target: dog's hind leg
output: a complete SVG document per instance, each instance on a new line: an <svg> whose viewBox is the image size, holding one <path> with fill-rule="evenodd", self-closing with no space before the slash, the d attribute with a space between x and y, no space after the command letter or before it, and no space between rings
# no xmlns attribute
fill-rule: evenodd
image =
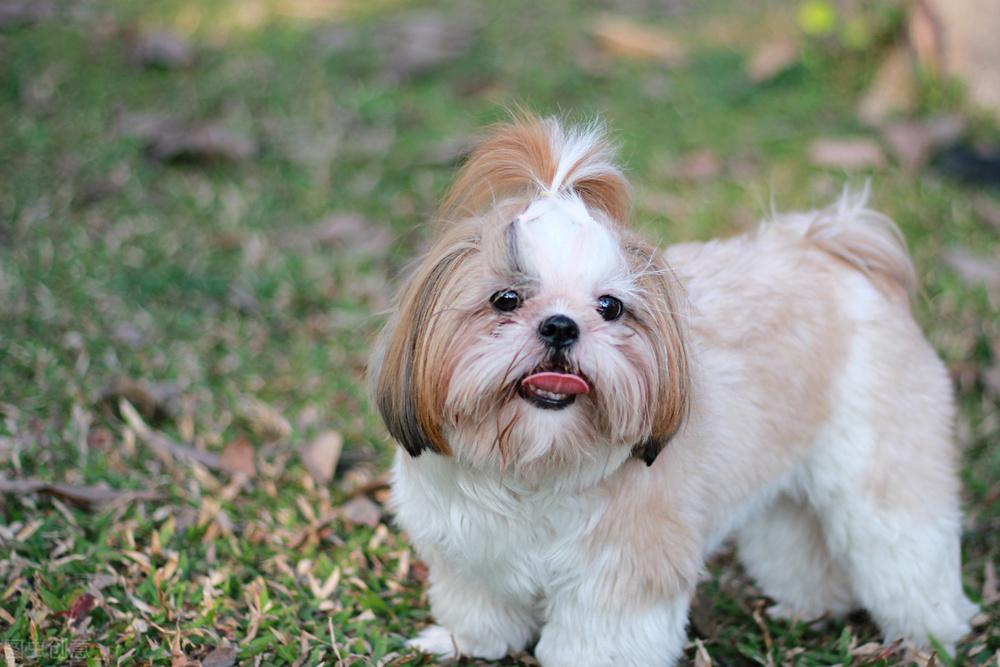
<svg viewBox="0 0 1000 667"><path fill-rule="evenodd" d="M855 607L849 579L839 564L832 559L824 541L818 517L808 504L783 493L751 516L737 533L739 556L747 570L756 580L766 594L778 603L767 611L772 617L793 620L811 621L826 617L840 617Z"/></svg>
<svg viewBox="0 0 1000 667"><path fill-rule="evenodd" d="M931 637L950 648L967 632L976 608L964 595L961 578L959 488L956 450L952 441L951 425L953 418L950 382L944 367L910 320L895 320L886 315L860 325L869 328L864 337L858 337L844 373L835 412L820 434L805 467L801 484L816 511L829 552L846 573L855 597L880 627L887 640L901 638L928 648Z"/></svg>
<svg viewBox="0 0 1000 667"><path fill-rule="evenodd" d="M842 493L830 497L819 512L827 543L833 558L842 564L857 600L878 624L887 640L903 638L921 647L929 647L929 638L934 638L951 651L957 641L969 631L969 621L977 607L967 599L962 589L960 559L960 521L957 499L931 513L915 513L896 507L887 507L862 488L845 488ZM895 483L909 484L903 475Z"/></svg>

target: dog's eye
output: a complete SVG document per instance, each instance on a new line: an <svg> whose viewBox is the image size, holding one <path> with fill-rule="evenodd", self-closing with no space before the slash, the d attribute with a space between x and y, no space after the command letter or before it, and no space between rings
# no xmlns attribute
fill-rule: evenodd
<svg viewBox="0 0 1000 667"><path fill-rule="evenodd" d="M521 297L516 291L508 289L506 290L501 290L493 294L490 298L490 302L495 309L504 312L509 312L518 308L521 304Z"/></svg>
<svg viewBox="0 0 1000 667"><path fill-rule="evenodd" d="M597 310L604 320L609 321L613 321L618 319L622 316L624 309L622 302L618 299L609 295L605 295L598 298L597 302L598 304Z"/></svg>

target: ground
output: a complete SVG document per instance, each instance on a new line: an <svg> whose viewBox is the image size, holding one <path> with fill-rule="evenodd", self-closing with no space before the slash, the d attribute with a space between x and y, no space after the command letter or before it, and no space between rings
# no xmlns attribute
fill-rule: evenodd
<svg viewBox="0 0 1000 667"><path fill-rule="evenodd" d="M1000 617L994 561L1000 549L1000 459L996 364L1000 341L996 287L998 193L959 183L932 165L904 166L880 153L859 169L815 157L809 146L820 137L863 137L878 149L880 135L857 120L855 107L902 20L899 5L887 1L852 19L825 2L709 3L663 1L438 3L429 8L390 1L306 0L25 3L0 1L0 488L0 642L7 664L392 664L431 664L402 645L429 621L422 566L380 507L393 446L366 402L363 366L400 271L423 244L426 222L471 137L511 105L583 120L599 115L612 129L636 192L635 224L660 243L737 233L771 210L820 205L871 177L874 205L897 219L909 241L923 285L914 311L957 379L965 495L964 576L969 596L986 604L974 635L958 648L957 664L986 664L1000 649ZM701 664L900 664L900 650L875 645L877 632L863 614L818 628L772 621L761 613L767 602L725 554L700 588L685 660ZM919 118L966 109L960 88L922 78L913 112ZM760 44L783 36L797 40L787 68L748 76L743 64ZM969 112L974 139L996 141L996 129ZM12 479L63 483L29 492ZM327 474L342 442L336 476Z"/></svg>

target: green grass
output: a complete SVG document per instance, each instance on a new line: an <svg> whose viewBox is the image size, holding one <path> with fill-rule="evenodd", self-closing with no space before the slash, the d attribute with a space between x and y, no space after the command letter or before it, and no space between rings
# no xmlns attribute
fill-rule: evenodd
<svg viewBox="0 0 1000 667"><path fill-rule="evenodd" d="M513 103L578 119L599 115L613 128L638 195L635 224L662 243L731 234L776 203L783 209L820 205L862 178L810 166L806 146L818 136L868 134L852 113L878 58L820 40L809 45L800 64L766 85L751 86L741 70L747 44L723 45L696 28L727 21L753 27L758 11L716 3L648 18L686 38L692 61L674 72L652 64L610 59L596 68L581 67L593 8L582 2L508 2L441 5L475 15L480 35L468 53L402 85L383 82L374 37L379 22L403 9L391 2L330 4L353 33L353 45L330 53L317 46L328 22L287 16L292 9L324 6L303 1L252 5L277 10L251 22L235 3L193 2L85 4L81 14L0 32L0 414L0 476L162 491L164 499L87 511L44 496L5 497L0 505L0 637L32 663L157 664L199 658L228 641L246 664L430 664L402 645L429 618L420 565L387 517L376 528L352 524L337 512L354 488L379 477L393 449L365 398L364 367L369 343L389 303L394 279L425 238L423 225L454 171L453 162L428 159L449 138L470 136ZM963 283L939 262L940 249L956 243L995 254L998 231L976 217L972 201L985 195L934 175L890 167L872 173L876 206L895 217L907 235L924 284L916 314L947 362L989 366L1000 349L996 297ZM701 588L694 629L717 664L898 664L899 654L874 660L851 652L878 635L863 615L819 629L768 621L758 613L765 601L728 556L722 556ZM995 398L973 386L960 392L966 499L965 582L978 600L985 568L1000 552L1000 421ZM102 399L104 389L121 376L170 385L178 394L156 429L214 453L243 436L256 446L257 475L245 484L215 470L159 460ZM247 162L164 164L149 159L142 143L115 131L120 113L164 110L192 119L217 118L259 140L259 155ZM191 31L200 56L191 70L145 70L130 62L123 41L132 29L165 24ZM392 241L360 252L349 244L299 245L288 242L331 214L355 212ZM337 476L329 485L316 484L299 461L298 449L321 431L341 432L346 443ZM960 649L957 664L985 664L1000 648L1000 606L993 604L986 623ZM682 180L665 164L695 150L710 150L725 164L721 173L705 180ZM269 442L242 404L261 400L291 423L291 434ZM951 90L929 87L922 96L927 112L960 105ZM96 605L74 622L68 612L90 590ZM328 598L313 594L336 570L340 581Z"/></svg>

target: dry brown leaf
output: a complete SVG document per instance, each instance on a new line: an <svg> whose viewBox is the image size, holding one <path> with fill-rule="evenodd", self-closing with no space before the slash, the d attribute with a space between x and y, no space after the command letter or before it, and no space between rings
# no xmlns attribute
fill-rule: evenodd
<svg viewBox="0 0 1000 667"><path fill-rule="evenodd" d="M353 524L360 524L372 527L376 526L381 520L381 510L377 504L364 495L358 495L340 508L340 510L345 520Z"/></svg>
<svg viewBox="0 0 1000 667"><path fill-rule="evenodd" d="M335 431L326 431L318 435L302 448L300 455L303 464L315 480L324 485L332 480L342 450L343 440L341 435Z"/></svg>
<svg viewBox="0 0 1000 667"><path fill-rule="evenodd" d="M12 480L0 478L0 494L10 494L19 495L31 493L41 493L53 496L72 503L81 508L90 509L101 506L123 502L158 500L164 496L160 493L153 491L121 491L105 488L54 483L31 479L22 479Z"/></svg>
<svg viewBox="0 0 1000 667"><path fill-rule="evenodd" d="M745 71L747 78L754 83L764 83L772 80L795 65L799 60L800 55L798 42L788 39L780 39L776 40L770 40L757 47L746 64Z"/></svg>
<svg viewBox="0 0 1000 667"><path fill-rule="evenodd" d="M916 76L909 52L904 46L896 46L885 57L878 69L873 82L858 103L857 115L864 123L877 124L894 114L913 110L916 106L918 89Z"/></svg>
<svg viewBox="0 0 1000 667"><path fill-rule="evenodd" d="M241 401L239 405L240 414L257 436L266 442L275 442L288 438L292 432L292 427L286 418L274 407L258 399L249 398Z"/></svg>
<svg viewBox="0 0 1000 667"><path fill-rule="evenodd" d="M902 121L886 125L882 130L885 140L892 152L903 167L912 171L918 170L924 166L936 150L954 143L962 137L966 129L966 125L962 118L956 115L949 115L924 120Z"/></svg>
<svg viewBox="0 0 1000 667"><path fill-rule="evenodd" d="M695 639L695 654L693 663L694 667L712 667L712 661L710 656L701 639Z"/></svg>
<svg viewBox="0 0 1000 667"><path fill-rule="evenodd" d="M809 157L811 162L817 166L847 170L865 169L883 167L886 163L886 158L879 145L873 140L866 138L821 138L813 141L809 147Z"/></svg>
<svg viewBox="0 0 1000 667"><path fill-rule="evenodd" d="M121 417L117 408L121 400L127 400L145 420L154 423L162 421L177 413L180 390L177 385L170 383L155 383L129 378L122 378L105 387L100 394L99 402L109 411Z"/></svg>
<svg viewBox="0 0 1000 667"><path fill-rule="evenodd" d="M135 64L145 67L168 69L188 68L194 64L194 52L189 42L176 33L168 29L160 29L155 31L143 32L135 36L131 49L130 58Z"/></svg>
<svg viewBox="0 0 1000 667"><path fill-rule="evenodd" d="M661 29L651 27L622 16L607 14L600 14L591 25L591 32L602 50L611 55L622 58L655 61L670 67L681 66L687 62L687 50L673 35Z"/></svg>
<svg viewBox="0 0 1000 667"><path fill-rule="evenodd" d="M943 250L942 255L942 261L950 268L955 271L964 282L971 285L981 285L990 290L1000 290L1000 261L995 258L978 254L964 247L956 246Z"/></svg>
<svg viewBox="0 0 1000 667"><path fill-rule="evenodd" d="M242 474L252 478L256 474L255 455L255 450L250 441L245 438L239 437L229 442L224 449L219 460L220 466L229 471Z"/></svg>
<svg viewBox="0 0 1000 667"><path fill-rule="evenodd" d="M465 17L452 15L442 11L422 10L391 19L380 26L376 35L382 60L381 78L387 81L398 82L412 79L456 59L471 49L476 40L477 30L474 24Z"/></svg>
<svg viewBox="0 0 1000 667"><path fill-rule="evenodd" d="M258 149L256 140L247 134L230 129L215 123L204 124L165 129L156 135L148 148L151 157L159 161L232 162L244 162L254 158Z"/></svg>
<svg viewBox="0 0 1000 667"><path fill-rule="evenodd" d="M237 654L235 649L231 647L218 647L214 649L201 660L201 667L232 667L235 663Z"/></svg>

